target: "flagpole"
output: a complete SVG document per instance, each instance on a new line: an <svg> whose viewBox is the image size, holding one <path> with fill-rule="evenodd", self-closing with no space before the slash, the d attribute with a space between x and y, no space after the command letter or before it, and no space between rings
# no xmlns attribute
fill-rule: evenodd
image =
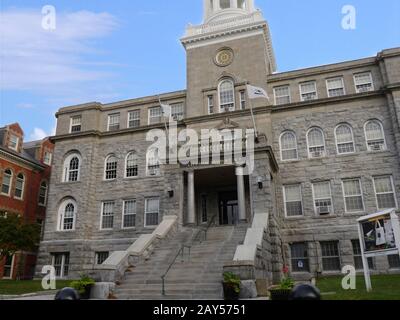
<svg viewBox="0 0 400 320"><path fill-rule="evenodd" d="M255 131L255 140L258 144L259 139L258 138L258 133L255 119L253 109L252 99L249 98L248 90L246 90L247 92L247 97L249 102L251 115L254 129Z"/></svg>
<svg viewBox="0 0 400 320"><path fill-rule="evenodd" d="M169 136L169 132L167 124L165 117L164 112L161 101L160 97L158 97L159 101L160 107L161 108L164 120L165 128L167 135L167 146L168 144Z"/></svg>

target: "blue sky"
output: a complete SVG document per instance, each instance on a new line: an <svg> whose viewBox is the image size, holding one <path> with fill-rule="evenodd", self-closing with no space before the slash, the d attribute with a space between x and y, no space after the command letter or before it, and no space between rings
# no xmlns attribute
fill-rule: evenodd
<svg viewBox="0 0 400 320"><path fill-rule="evenodd" d="M180 90L186 88L185 53L179 41L188 23L197 24L202 23L202 0L112 0L45 0L0 0L0 126L19 121L25 132L25 141L40 138L44 135L53 133L55 122L54 114L60 107L92 101L97 101L105 103L165 92ZM400 0L325 0L256 0L256 6L261 9L270 26L279 71L283 71L371 56L385 48L400 46ZM55 31L44 31L41 27L42 7L46 5L53 5L56 9L57 24ZM344 30L341 25L343 5L353 5L356 9L357 19L356 30Z"/></svg>

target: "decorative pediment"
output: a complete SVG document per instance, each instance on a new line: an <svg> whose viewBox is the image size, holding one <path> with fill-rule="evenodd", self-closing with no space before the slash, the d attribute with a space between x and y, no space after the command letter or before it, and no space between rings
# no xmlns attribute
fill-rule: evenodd
<svg viewBox="0 0 400 320"><path fill-rule="evenodd" d="M233 121L228 117L226 117L219 125L215 127L215 129L220 130L229 129L233 129L240 128L239 124Z"/></svg>

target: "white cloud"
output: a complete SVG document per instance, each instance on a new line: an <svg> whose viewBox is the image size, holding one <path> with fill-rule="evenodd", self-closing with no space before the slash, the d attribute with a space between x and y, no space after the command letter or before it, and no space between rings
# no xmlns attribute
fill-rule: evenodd
<svg viewBox="0 0 400 320"><path fill-rule="evenodd" d="M48 136L49 136L43 129L39 128L34 128L34 129L30 136L30 141L41 140Z"/></svg>
<svg viewBox="0 0 400 320"><path fill-rule="evenodd" d="M0 90L31 90L43 92L61 91L64 85L76 87L85 81L94 81L109 78L111 74L101 69L101 64L108 65L108 61L99 61L97 66L91 64L93 55L105 54L96 49L95 41L112 33L118 25L116 18L108 13L95 13L87 11L68 13L57 12L56 30L46 30L42 28L42 15L40 10L19 10L12 9L0 11Z"/></svg>

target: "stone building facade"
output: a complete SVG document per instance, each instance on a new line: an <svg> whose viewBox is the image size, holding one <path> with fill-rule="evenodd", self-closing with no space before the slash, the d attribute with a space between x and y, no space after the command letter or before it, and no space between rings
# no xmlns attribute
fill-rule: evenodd
<svg viewBox="0 0 400 320"><path fill-rule="evenodd" d="M59 109L56 136L52 138L55 143L54 163L44 237L40 250L39 268L46 264L55 264L58 277L75 277L79 272L92 269L103 262L114 251L125 250L142 234L151 233L165 215L176 215L183 226L207 225L214 218L217 225L235 224L240 221L250 223L255 212L269 212L271 233L273 270L278 275L283 265L289 265L294 276L304 278L317 274L340 273L342 265L353 264L360 269L360 253L356 223L358 217L388 208L398 208L400 189L400 48L384 50L374 57L282 73L276 72L276 63L269 28L260 11L255 9L253 1L204 0L205 12L204 23L199 26L190 26L181 40L187 54L187 90L107 104L95 102ZM160 102L170 105L179 131L189 128L198 132L205 129L257 129L259 138L254 145L255 170L246 176L240 176L240 167L233 165L208 165L158 164L147 154L151 142L146 142L146 135L152 129L165 130ZM398 256L377 258L369 263L376 272L398 272L400 267ZM250 84L268 91L269 99L250 100L245 87Z"/></svg>

